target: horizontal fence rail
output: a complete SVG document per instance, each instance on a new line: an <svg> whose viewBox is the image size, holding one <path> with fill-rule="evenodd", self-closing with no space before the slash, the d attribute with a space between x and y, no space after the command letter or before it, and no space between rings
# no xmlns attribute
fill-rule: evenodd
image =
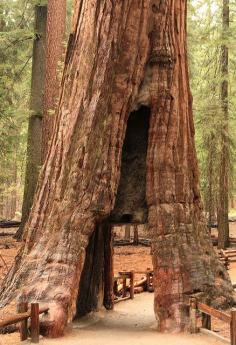
<svg viewBox="0 0 236 345"><path fill-rule="evenodd" d="M232 345L236 345L236 309L231 310L230 314L228 314L222 311L216 309L212 307L198 301L197 298L191 298L189 302L190 310L190 322L189 327L190 333L196 333L200 330L197 324L198 312L202 312L202 328L209 329L207 330L211 331L211 318L213 317L218 319L230 325L230 344Z"/></svg>
<svg viewBox="0 0 236 345"><path fill-rule="evenodd" d="M29 312L28 309L28 303L26 302L21 302L17 305L17 309L18 313L14 315L12 315L8 317L4 320L0 321L0 328L3 328L7 326L16 324L20 322L20 328L19 326L20 334L20 338L22 342L28 338L28 319L32 320L31 321L31 328L30 326L31 334L31 342L34 343L39 343L39 315L42 314L46 313L50 310L49 309L48 307L40 308L38 303L31 303L31 308Z"/></svg>

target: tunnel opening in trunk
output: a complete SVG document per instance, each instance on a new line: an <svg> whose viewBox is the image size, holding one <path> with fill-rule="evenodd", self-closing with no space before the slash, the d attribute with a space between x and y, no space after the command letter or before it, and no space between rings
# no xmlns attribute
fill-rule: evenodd
<svg viewBox="0 0 236 345"><path fill-rule="evenodd" d="M148 214L146 199L146 162L148 142L148 136L150 116L150 108L146 106L142 106L136 111L131 112L127 124L126 134L122 151L121 172L115 205L111 215L111 223L146 223Z"/></svg>
<svg viewBox="0 0 236 345"><path fill-rule="evenodd" d="M150 107L142 106L136 111L131 112L128 119L126 133L122 153L121 171L114 210L109 218L97 225L96 229L90 237L86 252L84 265L81 276L77 300L77 311L75 319L85 315L91 311L99 310L103 305L108 309L112 309L113 305L113 256L112 223L130 224L135 223L143 224L147 222L147 217L148 213L146 199L146 161L148 142L148 137L150 114Z"/></svg>
<svg viewBox="0 0 236 345"><path fill-rule="evenodd" d="M95 230L90 237L86 251L85 259L80 281L77 298L76 312L75 319L77 319L87 314L92 311L98 311L104 305L106 309L113 309L113 249L112 230L108 220L103 220L102 222L98 223Z"/></svg>

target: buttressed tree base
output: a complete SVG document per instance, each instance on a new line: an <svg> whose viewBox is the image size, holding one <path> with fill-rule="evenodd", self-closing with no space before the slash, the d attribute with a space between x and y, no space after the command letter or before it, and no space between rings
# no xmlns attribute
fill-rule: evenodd
<svg viewBox="0 0 236 345"><path fill-rule="evenodd" d="M198 171L194 141L194 130L186 51L186 0L127 0L123 1L79 0L75 3L73 27L67 50L60 102L50 149L41 172L33 207L24 232L24 244L13 267L4 281L1 294L2 306L22 295L50 306L50 313L41 325L45 333L53 337L61 335L67 322L76 316L96 308L103 303L110 308L111 289L107 271L111 276L110 247L110 219L120 217L125 222L136 220L141 222L146 219L151 237L154 272L154 307L159 331L180 331L186 328L188 318L185 303L188 296L196 293L204 299L209 298L216 306L233 302L233 290L227 273L215 255L205 223L199 191ZM124 154L128 117L136 112L141 117L148 117L148 123L142 118L144 133L140 132L142 138L136 159L134 151ZM134 116L129 124L139 131L139 118ZM132 191L127 186L122 171L131 179ZM130 173L140 177L140 186L132 181ZM130 200L137 206L132 208ZM134 168L129 170L129 162ZM85 293L87 285L89 294Z"/></svg>

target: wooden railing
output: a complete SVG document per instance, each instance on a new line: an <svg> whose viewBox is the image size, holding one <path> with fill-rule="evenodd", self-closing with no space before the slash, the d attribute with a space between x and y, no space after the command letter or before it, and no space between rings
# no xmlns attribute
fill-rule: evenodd
<svg viewBox="0 0 236 345"><path fill-rule="evenodd" d="M153 275L153 271L149 269L145 270L147 271L125 271L119 272L119 274L118 275L114 277L114 296L115 298L114 303L116 303L129 299L134 299L135 290L142 287L142 291L147 291L152 292L153 290L152 281ZM145 276L142 280L135 282L134 281L135 274L141 274ZM127 283L127 280L129 280L129 283Z"/></svg>
<svg viewBox="0 0 236 345"><path fill-rule="evenodd" d="M230 341L231 345L236 345L236 311L235 309L231 310L231 311L230 315L222 311L217 310L205 304L198 301L197 298L191 298L189 303L190 307L190 324L189 329L191 333L197 333L199 330L198 323L197 325L197 320L198 312L202 312L202 328L208 329L210 332L211 328L211 318L213 317L218 319L228 324L229 324L230 330Z"/></svg>
<svg viewBox="0 0 236 345"><path fill-rule="evenodd" d="M122 288L121 286L122 293L122 297L120 298L115 299L114 302L115 303L129 299L134 299L134 271L124 272L126 271L122 272L119 272L119 275L115 276L114 279L114 295L117 296L120 290L119 283L119 281L122 281ZM127 279L131 280L130 281L129 288L128 288L127 283ZM130 292L129 296L127 296L127 289L129 289Z"/></svg>
<svg viewBox="0 0 236 345"><path fill-rule="evenodd" d="M20 338L22 342L28 338L28 319L32 320L31 321L30 326L31 342L34 343L39 343L39 315L48 312L49 308L45 307L39 309L39 304L37 303L31 303L31 309L32 310L28 311L28 303L26 302L20 302L17 307L18 314L13 315L8 317L4 320L0 321L0 328L3 328L7 326L15 324L20 322L20 328L19 326L20 334Z"/></svg>
<svg viewBox="0 0 236 345"><path fill-rule="evenodd" d="M138 282L135 283L135 287L142 286L143 286L145 292L146 291L153 292L153 286L152 282L153 278L153 270L152 270L149 268L148 267L146 271L135 271L136 274L141 274L145 276L145 277L142 281Z"/></svg>
<svg viewBox="0 0 236 345"><path fill-rule="evenodd" d="M226 250L221 249L219 252L218 256L220 257L220 260L226 262L228 267L229 267L230 263L235 262L236 262L236 249L231 248Z"/></svg>

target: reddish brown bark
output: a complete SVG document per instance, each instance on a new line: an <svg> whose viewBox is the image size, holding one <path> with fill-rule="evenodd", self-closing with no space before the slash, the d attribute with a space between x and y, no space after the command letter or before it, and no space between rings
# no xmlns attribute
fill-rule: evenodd
<svg viewBox="0 0 236 345"><path fill-rule="evenodd" d="M59 65L63 63L65 31L66 29L66 0L48 0L47 7L47 22L46 45L46 58L45 77L44 96L42 128L42 160L45 160L50 143L52 135L54 119L59 97L60 84L61 80L61 75L60 71L63 67Z"/></svg>
<svg viewBox="0 0 236 345"><path fill-rule="evenodd" d="M4 282L1 297L2 303L6 303L14 297L21 294L24 286L30 299L35 299L50 306L49 318L44 324L47 335L54 336L61 335L66 324L76 313L76 303L81 274L89 239L99 224L111 214L115 204L121 168L122 150L129 113L143 105L150 107L150 117L146 171L146 182L149 231L152 239L155 297L154 305L159 331L183 330L188 322L183 298L197 292L203 298L211 296L216 304L231 302L233 290L227 273L215 255L202 213L202 208L198 186L198 173L195 149L191 94L189 88L186 54L186 1L181 0L149 1L126 1L104 2L88 0L75 2L74 29L69 42L63 79L63 88L53 134L51 149L42 170L32 212L25 230L25 243L13 268Z"/></svg>
<svg viewBox="0 0 236 345"><path fill-rule="evenodd" d="M217 213L218 223L218 249L224 249L229 246L229 223L228 219L229 205L229 172L230 168L229 137L228 139L229 133L228 123L229 119L229 103L228 99L229 93L228 77L229 71L229 48L225 42L226 41L229 28L230 19L229 14L229 0L222 0L222 38L224 41L224 43L221 48L221 74L222 78L221 87L221 93L222 119L221 149L220 166L219 189L218 214Z"/></svg>

